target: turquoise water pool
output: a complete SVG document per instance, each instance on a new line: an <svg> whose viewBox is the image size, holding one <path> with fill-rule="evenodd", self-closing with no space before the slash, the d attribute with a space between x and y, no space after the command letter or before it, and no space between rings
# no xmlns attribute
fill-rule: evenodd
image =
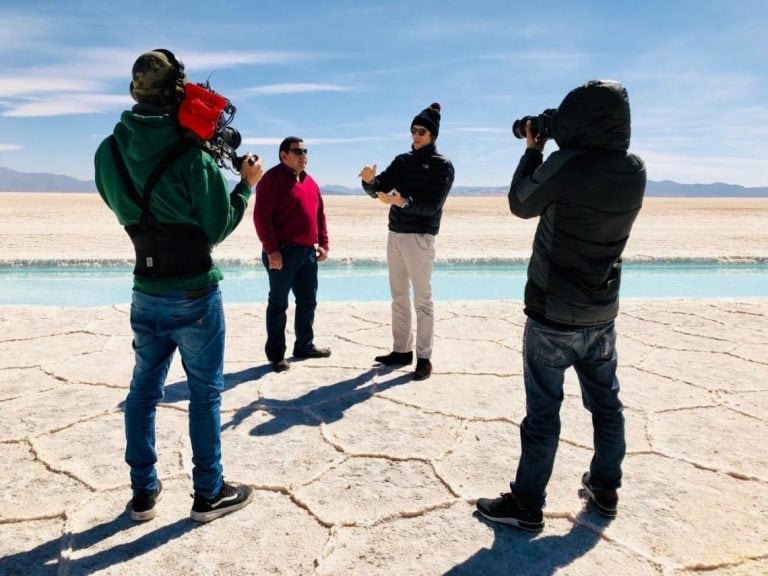
<svg viewBox="0 0 768 576"><path fill-rule="evenodd" d="M46 267L16 266L0 267L0 305L37 305L79 307L112 305L131 302L131 269L123 266L102 266L85 267L55 266ZM622 279L622 297L657 298L698 297L744 298L768 296L768 263L742 264L693 263L625 263ZM436 264L433 276L434 299L444 301L522 299L526 273L525 263L496 263L466 264ZM386 266L382 264L321 264L319 301L386 301L390 300ZM266 272L261 266L223 266L225 278L221 285L226 303L265 302L268 291Z"/></svg>

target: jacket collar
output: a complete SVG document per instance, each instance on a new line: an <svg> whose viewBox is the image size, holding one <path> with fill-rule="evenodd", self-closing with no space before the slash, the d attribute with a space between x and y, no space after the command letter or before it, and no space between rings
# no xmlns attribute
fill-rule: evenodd
<svg viewBox="0 0 768 576"><path fill-rule="evenodd" d="M436 153L436 146L434 142L433 142L417 150L412 148L411 152L416 159L421 160L426 159L430 157Z"/></svg>

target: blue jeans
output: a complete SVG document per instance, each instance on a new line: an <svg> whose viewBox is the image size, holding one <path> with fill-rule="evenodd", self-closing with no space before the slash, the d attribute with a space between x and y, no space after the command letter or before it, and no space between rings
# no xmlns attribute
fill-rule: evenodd
<svg viewBox="0 0 768 576"><path fill-rule="evenodd" d="M619 398L619 382L616 376L617 363L615 323L564 331L550 328L528 317L525 328L524 343L524 378L526 394L526 415L520 427L521 443L521 455L512 489L522 506L528 508L542 508L546 499L546 487L550 479L559 441L560 423L559 411L563 400L564 371L573 365L580 382L583 406L592 413L594 453L590 466L590 482L598 489L615 489L621 485L621 465L626 451L623 406Z"/></svg>
<svg viewBox="0 0 768 576"><path fill-rule="evenodd" d="M189 432L193 456L193 485L196 494L206 498L213 498L222 487L220 427L220 408L223 385L223 361L225 334L225 325L221 293L215 285L203 296L191 299L180 293L149 295L134 290L130 314L135 355L135 364L129 392L125 403L126 461L130 467L131 483L134 493L155 491L157 484L155 434L156 405L163 399L163 388L168 370L176 348L180 352L190 391L189 412Z"/></svg>
<svg viewBox="0 0 768 576"><path fill-rule="evenodd" d="M283 260L283 266L281 270L270 269L267 254L262 251L262 261L268 273L270 288L266 313L267 339L265 347L266 356L270 362L277 362L284 359L286 348L285 334L289 293L293 291L296 307L294 325L295 338L294 351L308 351L314 346L313 325L317 303L318 273L318 265L314 247L280 245L279 249Z"/></svg>

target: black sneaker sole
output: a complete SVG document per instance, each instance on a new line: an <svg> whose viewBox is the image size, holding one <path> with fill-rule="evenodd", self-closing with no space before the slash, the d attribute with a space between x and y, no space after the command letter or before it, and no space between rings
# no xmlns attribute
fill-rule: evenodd
<svg viewBox="0 0 768 576"><path fill-rule="evenodd" d="M534 532L539 532L543 530L544 526L544 522L536 523L527 522L516 518L506 517L493 517L478 509L478 512L485 518L490 521L512 526L525 531Z"/></svg>
<svg viewBox="0 0 768 576"><path fill-rule="evenodd" d="M131 520L136 521L146 521L154 519L156 516L156 507L151 508L153 509L139 512L131 510Z"/></svg>
<svg viewBox="0 0 768 576"><path fill-rule="evenodd" d="M139 511L131 510L131 520L136 521L146 521L151 520L155 518L157 513L156 506L157 508L157 503L161 500L162 496L162 483L161 488L159 492L156 496L154 505L151 509L143 511Z"/></svg>
<svg viewBox="0 0 768 576"><path fill-rule="evenodd" d="M582 482L584 494L589 504L599 514L606 517L613 518L617 517L617 506L608 507L599 503L592 489L586 484Z"/></svg>
<svg viewBox="0 0 768 576"><path fill-rule="evenodd" d="M254 498L255 491L251 489L247 497L242 501L228 505L224 505L219 508L204 512L191 511L190 516L193 521L204 523L209 522L229 513L239 510L247 506Z"/></svg>

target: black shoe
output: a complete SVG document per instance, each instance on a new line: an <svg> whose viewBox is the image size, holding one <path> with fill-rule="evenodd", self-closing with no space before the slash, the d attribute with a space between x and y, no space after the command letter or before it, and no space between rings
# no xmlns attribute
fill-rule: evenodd
<svg viewBox="0 0 768 576"><path fill-rule="evenodd" d="M410 365L413 361L413 351L405 352L394 352L388 353L390 354L375 357L375 361L385 365Z"/></svg>
<svg viewBox="0 0 768 576"><path fill-rule="evenodd" d="M480 514L489 520L513 526L527 531L538 532L542 530L544 526L542 509L524 509L520 507L514 494L510 493L502 493L500 497L495 499L482 498L478 499L476 506Z"/></svg>
<svg viewBox="0 0 768 576"><path fill-rule="evenodd" d="M152 493L142 493L134 494L131 504L131 519L137 521L145 521L153 519L156 515L155 505L160 499L162 491L162 483L158 478L156 490Z"/></svg>
<svg viewBox="0 0 768 576"><path fill-rule="evenodd" d="M225 482L218 494L215 498L207 499L199 496L195 496L193 506L191 512L191 519L198 522L208 522L229 513L245 507L252 501L254 494L252 487L245 485L240 485L228 484Z"/></svg>
<svg viewBox="0 0 768 576"><path fill-rule="evenodd" d="M416 367L414 373L414 380L424 380L430 377L432 370L432 366L430 360L422 358L417 358Z"/></svg>
<svg viewBox="0 0 768 576"><path fill-rule="evenodd" d="M598 489L590 484L590 472L585 472L582 478L582 485L588 501L592 504L596 512L604 516L613 518L617 516L618 496L616 489L606 490Z"/></svg>
<svg viewBox="0 0 768 576"><path fill-rule="evenodd" d="M294 357L299 359L326 358L331 356L331 350L328 348L318 348L314 346L310 348L305 350L294 349L293 354Z"/></svg>
<svg viewBox="0 0 768 576"><path fill-rule="evenodd" d="M271 362L271 367L274 372L284 372L290 369L290 364L285 360L281 360L279 361L275 361Z"/></svg>

